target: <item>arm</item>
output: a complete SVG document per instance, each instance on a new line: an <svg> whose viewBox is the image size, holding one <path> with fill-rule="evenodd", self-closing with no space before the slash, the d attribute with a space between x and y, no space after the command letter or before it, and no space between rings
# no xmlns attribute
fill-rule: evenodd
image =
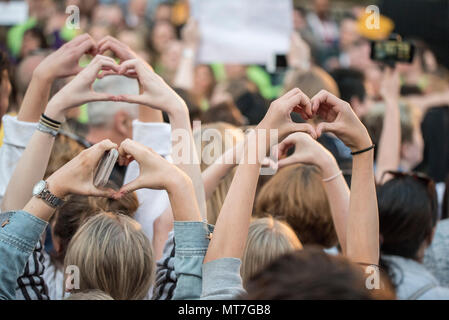
<svg viewBox="0 0 449 320"><path fill-rule="evenodd" d="M400 80L398 72L390 69L386 69L382 85L381 92L386 105L383 123L383 127L379 142L376 163L376 182L383 183L387 181L382 181L383 173L389 170L397 170L399 166L400 160L401 134L401 125L399 103Z"/></svg>
<svg viewBox="0 0 449 320"><path fill-rule="evenodd" d="M197 23L193 20L191 18L184 27L182 31L183 49L183 53L176 72L173 84L173 87L183 89L189 91L193 89L194 83L194 79L195 59L198 46L199 38Z"/></svg>
<svg viewBox="0 0 449 320"><path fill-rule="evenodd" d="M2 262L0 265L0 298L7 299L14 299L17 285L17 278L22 275L26 264L55 210L38 197L32 197L22 211L13 212L7 220L3 222L0 231L0 255ZM50 192L63 199L69 193L112 197L114 190L101 190L94 187L92 183L94 169L100 160L105 151L112 149L117 146L108 141L103 141L82 153L53 174L47 181ZM70 185L67 181L71 181Z"/></svg>
<svg viewBox="0 0 449 320"><path fill-rule="evenodd" d="M379 258L379 224L377 202L373 169L373 150L354 156L349 212L346 233L346 250L348 258L357 263L378 264ZM318 137L324 132L332 132L339 138L354 152L370 147L372 142L366 129L352 110L351 106L328 92L323 90L311 99L312 103L313 113L319 115L326 121L319 124L316 130Z"/></svg>
<svg viewBox="0 0 449 320"><path fill-rule="evenodd" d="M35 131L31 140L16 167L6 191L2 204L2 210L8 211L17 210L22 207L31 197L33 185L43 178L45 172L54 142L54 136L39 131ZM75 107L89 101L110 100L115 99L111 95L103 93L95 93L91 88L92 84L101 70L118 68L114 61L110 58L101 56L96 56L89 65L58 93L52 98L47 107L45 112L47 116L54 120L62 122L67 109Z"/></svg>
<svg viewBox="0 0 449 320"><path fill-rule="evenodd" d="M311 116L311 105L309 99L298 89L293 89L277 100L272 103L265 117L253 132L246 137L243 156L231 185L217 221L214 233L205 258L203 268L203 299L226 298L234 297L243 291L242 284L239 272L241 259L244 251L250 222L257 183L262 161L273 144L270 133L276 129L280 139L295 131L301 131L311 133L315 138L315 130L308 124L296 124L291 121L290 114L294 111L302 113L306 117Z"/></svg>
<svg viewBox="0 0 449 320"><path fill-rule="evenodd" d="M7 185L10 180L14 170L27 145L30 141L36 127L36 123L43 112L48 100L52 83L55 79L77 74L80 70L78 62L82 55L86 53L95 51L95 45L92 39L86 33L76 38L59 49L44 59L34 71L31 82L27 90L17 118L6 116L4 122L5 133L4 146L0 150L0 164L1 170L0 175L1 181L0 188L1 198L5 194ZM28 198L19 202L15 208L21 208L28 199ZM46 150L42 150L44 159L39 159L39 163L43 160L46 164L45 155Z"/></svg>
<svg viewBox="0 0 449 320"><path fill-rule="evenodd" d="M196 198L204 221L206 221L206 206L203 182L201 176L201 172L193 138L188 111L186 104L158 75L154 73L150 66L140 59L135 59L124 62L121 66L120 74L126 74L131 70L135 70L142 89L141 95L135 96L125 95L120 98L124 101L136 103L165 111L168 115L172 129L173 156L173 162L190 177L194 186Z"/></svg>
<svg viewBox="0 0 449 320"><path fill-rule="evenodd" d="M281 159L278 163L279 169L292 164L299 163L311 164L316 166L320 169L323 180L323 185L328 199L335 228L343 254L346 254L346 231L348 215L349 211L350 195L349 189L343 176L339 167L335 159L331 153L316 141L306 134L298 132L289 136L280 143L278 147L278 154ZM288 151L292 146L296 147L294 153L290 156L286 157Z"/></svg>

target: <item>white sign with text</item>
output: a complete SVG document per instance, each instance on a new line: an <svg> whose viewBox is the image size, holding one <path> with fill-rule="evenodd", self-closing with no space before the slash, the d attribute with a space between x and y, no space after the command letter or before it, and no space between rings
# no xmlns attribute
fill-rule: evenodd
<svg viewBox="0 0 449 320"><path fill-rule="evenodd" d="M293 28L292 23L292 0L191 0L191 14L198 21L201 37L201 42L198 59L200 63L212 63L216 62L234 64L264 64L275 54L284 54L288 51L290 43L290 36Z"/></svg>

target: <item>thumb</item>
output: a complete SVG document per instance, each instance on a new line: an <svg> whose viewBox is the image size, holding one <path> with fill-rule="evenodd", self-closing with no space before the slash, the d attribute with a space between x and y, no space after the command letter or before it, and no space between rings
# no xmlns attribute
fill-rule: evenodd
<svg viewBox="0 0 449 320"><path fill-rule="evenodd" d="M115 193L117 191L111 188L107 188L103 189L99 188L94 188L90 193L92 196L101 197L113 198Z"/></svg>
<svg viewBox="0 0 449 320"><path fill-rule="evenodd" d="M289 156L289 157L282 159L278 161L278 165L279 169L293 164L298 163L298 162L293 156Z"/></svg>
<svg viewBox="0 0 449 320"><path fill-rule="evenodd" d="M122 186L119 191L120 196L122 196L125 194L130 193L134 191L142 188L142 184L141 182L140 175L139 177L132 181Z"/></svg>
<svg viewBox="0 0 449 320"><path fill-rule="evenodd" d="M145 104L144 100L142 96L143 95L130 95L122 94L124 95L120 95L117 97L118 101L131 103L138 104Z"/></svg>
<svg viewBox="0 0 449 320"><path fill-rule="evenodd" d="M293 126L293 132L304 132L309 134L312 138L317 139L319 136L313 126L307 123L294 123Z"/></svg>
<svg viewBox="0 0 449 320"><path fill-rule="evenodd" d="M336 128L336 124L332 123L324 122L320 123L319 123L316 129L317 138L318 137L319 137L325 132L335 132Z"/></svg>

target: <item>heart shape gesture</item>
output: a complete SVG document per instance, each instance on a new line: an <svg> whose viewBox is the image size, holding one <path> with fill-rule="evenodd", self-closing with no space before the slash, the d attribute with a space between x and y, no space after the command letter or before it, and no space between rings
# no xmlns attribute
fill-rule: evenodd
<svg viewBox="0 0 449 320"><path fill-rule="evenodd" d="M339 138L353 151L360 150L369 147L372 143L368 133L365 127L359 119L351 107L350 104L338 98L332 94L324 90L322 90L311 99L312 109L313 114L318 115L326 121L318 124L316 128L316 132L318 137L324 132L330 132L334 134Z"/></svg>
<svg viewBox="0 0 449 320"><path fill-rule="evenodd" d="M66 109L76 107L88 102L95 101L118 101L119 99L115 95L107 93L99 93L94 91L92 87L100 71L112 71L117 73L120 70L119 67L112 58L100 55L96 55L92 61L71 81L58 92L50 101L46 110L46 115L58 121L63 121Z"/></svg>
<svg viewBox="0 0 449 320"><path fill-rule="evenodd" d="M312 105L308 97L299 89L296 88L291 90L272 103L264 118L258 126L258 129L263 129L267 130L278 129L278 136L282 139L291 133L299 131L309 133L315 140L317 137L315 130L309 123L294 123L291 118L291 113L296 112L302 115L306 119L310 119L312 116Z"/></svg>
<svg viewBox="0 0 449 320"><path fill-rule="evenodd" d="M140 174L136 179L123 186L119 191L115 193L114 197L119 198L125 194L140 189L145 188L161 190L165 190L169 189L171 185L176 184L179 179L185 179L185 173L155 152L150 148L130 139L125 139L118 148L119 154L119 165L127 165L134 160L139 164Z"/></svg>

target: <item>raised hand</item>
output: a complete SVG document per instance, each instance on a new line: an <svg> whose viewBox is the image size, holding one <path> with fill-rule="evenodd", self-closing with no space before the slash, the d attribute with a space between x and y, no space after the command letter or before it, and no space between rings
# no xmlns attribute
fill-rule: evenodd
<svg viewBox="0 0 449 320"><path fill-rule="evenodd" d="M173 89L169 87L161 77L155 73L151 67L147 63L140 59L134 59L123 62L120 66L119 74L128 76L129 73L136 73L141 90L140 95L123 95L119 96L119 100L149 106L159 110L167 112L170 115L172 115L180 110L185 110L186 108L185 102L177 95Z"/></svg>
<svg viewBox="0 0 449 320"><path fill-rule="evenodd" d="M134 160L138 162L140 171L140 175L134 180L125 185L116 193L116 197L119 197L126 193L128 193L139 189L146 188L162 190L168 190L181 179L187 179L185 173L170 163L150 148L130 139L125 139L118 149L120 154L119 160L119 164L125 165Z"/></svg>
<svg viewBox="0 0 449 320"><path fill-rule="evenodd" d="M35 70L34 74L42 78L48 79L52 81L56 79L76 75L84 69L79 66L79 60L84 54L97 55L97 45L90 35L86 34L82 35L78 36L71 41L65 44L59 49L51 54L42 61Z"/></svg>
<svg viewBox="0 0 449 320"><path fill-rule="evenodd" d="M324 90L322 90L311 99L312 109L314 115L318 115L325 121L318 124L316 128L316 132L319 138L323 132L330 132L334 134L344 142L352 151L356 151L370 147L372 144L370 137L365 127L359 119L349 104L330 93Z"/></svg>
<svg viewBox="0 0 449 320"><path fill-rule="evenodd" d="M115 73L119 71L119 67L114 60L108 57L97 55L76 77L60 90L49 102L45 114L51 118L58 121L62 121L64 118L65 111L70 108L79 106L87 102L96 101L116 101L117 99L113 94L105 93L98 93L93 90L92 86L100 71L104 70L108 71L112 69Z"/></svg>
<svg viewBox="0 0 449 320"><path fill-rule="evenodd" d="M111 51L120 60L120 64L128 60L137 59L140 57L128 46L115 38L111 36L105 36L98 44L98 54L104 55L106 51ZM102 78L109 75L117 74L112 70L110 71L106 71L99 74L98 78ZM137 76L135 72L129 71L125 76L136 78Z"/></svg>
<svg viewBox="0 0 449 320"><path fill-rule="evenodd" d="M282 139L289 134L295 132L300 131L309 133L312 137L316 138L316 134L314 129L310 124L298 123L294 123L291 118L291 112L298 112L306 121L312 117L312 106L310 100L302 91L297 88L291 90L272 103L264 118L258 126L258 128L271 129L279 129L278 136Z"/></svg>
<svg viewBox="0 0 449 320"><path fill-rule="evenodd" d="M279 168L298 163L317 165L321 169L323 176L326 176L335 173L336 161L330 152L308 134L301 132L297 132L290 135L281 142L277 147L278 163ZM295 149L293 154L287 157L287 153L293 146ZM327 169L330 169L330 174L327 174Z"/></svg>
<svg viewBox="0 0 449 320"><path fill-rule="evenodd" d="M90 148L83 151L69 162L58 170L47 179L51 192L59 197L63 197L69 194L73 194L97 196L112 197L116 191L112 189L102 189L95 187L93 183L95 171L104 153L112 149L117 148L117 145L108 140L104 140L101 142L96 144Z"/></svg>

